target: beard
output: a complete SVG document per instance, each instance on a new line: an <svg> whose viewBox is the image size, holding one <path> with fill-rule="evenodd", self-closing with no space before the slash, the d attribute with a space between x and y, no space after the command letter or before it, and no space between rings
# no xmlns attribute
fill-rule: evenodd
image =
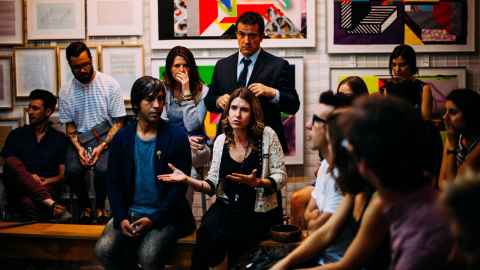
<svg viewBox="0 0 480 270"><path fill-rule="evenodd" d="M74 74L74 76L77 80L83 84L86 84L90 82L93 77L94 71L92 68L89 72L90 73L82 74Z"/></svg>

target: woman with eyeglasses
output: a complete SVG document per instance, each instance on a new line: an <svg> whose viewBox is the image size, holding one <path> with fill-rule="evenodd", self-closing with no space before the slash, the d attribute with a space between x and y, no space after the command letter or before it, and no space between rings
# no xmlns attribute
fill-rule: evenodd
<svg viewBox="0 0 480 270"><path fill-rule="evenodd" d="M424 120L430 120L432 115L433 98L430 86L422 81L414 77L418 72L416 61L416 54L414 50L411 46L402 44L395 47L390 56L389 60L390 70L390 74L394 79L398 78L412 81L412 88L408 90L410 93L404 93L400 95L411 97L409 100L415 108L421 112L421 115Z"/></svg>
<svg viewBox="0 0 480 270"><path fill-rule="evenodd" d="M216 200L204 216L200 227L197 231L197 237L192 260L192 269L206 269L210 267L217 269L227 269L235 263L236 258L268 235L271 226L282 222L281 189L286 184L287 176L282 147L275 132L269 127L263 125L263 116L259 99L250 91L246 88L239 88L230 95L222 121L224 128L224 133L218 136L215 142L213 150L213 160L206 180L198 180L191 177L172 166L173 174L158 175L159 181L172 182L181 182L192 186L195 190L216 196Z"/></svg>

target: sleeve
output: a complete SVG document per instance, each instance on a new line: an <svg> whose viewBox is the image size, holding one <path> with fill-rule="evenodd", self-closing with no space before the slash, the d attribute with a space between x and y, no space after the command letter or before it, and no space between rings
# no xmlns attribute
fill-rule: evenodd
<svg viewBox="0 0 480 270"><path fill-rule="evenodd" d="M118 83L119 82L113 81L113 84L111 94L111 99L109 105L109 113L112 118L117 118L126 116L126 111L123 98L121 95L120 87Z"/></svg>
<svg viewBox="0 0 480 270"><path fill-rule="evenodd" d="M159 210L149 217L155 225L157 227L163 227L170 221L168 217L173 217L182 211L179 208L181 204L179 203L181 200L185 200L185 194L188 186L184 183L171 183L164 185L168 185L168 190L167 194L161 203ZM174 144L175 147L174 154L169 161L171 163L177 168L190 175L191 165L190 145L187 136L186 132L178 132L175 137ZM184 153L189 153L188 155Z"/></svg>
<svg viewBox="0 0 480 270"><path fill-rule="evenodd" d="M327 184L328 185L326 190L325 199L325 203L323 211L326 212L331 213L335 213L342 200L342 196L339 191L339 190L335 188L335 181L332 177Z"/></svg>
<svg viewBox="0 0 480 270"><path fill-rule="evenodd" d="M225 140L225 136L226 135L222 134L217 137L217 138L214 143L212 157L212 161L207 177L207 181L214 185L212 186L216 189L219 182L219 174L220 166L222 155L223 148Z"/></svg>
<svg viewBox="0 0 480 270"><path fill-rule="evenodd" d="M279 91L279 95L278 108L283 112L289 114L295 114L299 110L300 106L300 102L298 94L295 88L295 71L293 67L291 67L287 61L282 59L280 71L278 76L276 77L276 81L273 86L275 88Z"/></svg>
<svg viewBox="0 0 480 270"><path fill-rule="evenodd" d="M117 134L113 139L110 146L109 153L108 165L107 184L107 190L109 202L112 210L112 214L114 219L114 225L117 229L119 226L121 221L128 218L128 208L125 204L126 200L123 190L123 186L125 182L125 175L122 173L125 172L121 169L124 165L122 164L124 159L121 157L126 153L123 153L122 148L122 138L121 134Z"/></svg>
<svg viewBox="0 0 480 270"><path fill-rule="evenodd" d="M201 97L198 103L196 105L194 100L187 101L182 102L181 107L182 105L183 119L184 125L188 132L191 132L200 128L201 128L205 117L206 111L204 100L205 97L208 92L208 88L204 86L202 89Z"/></svg>
<svg viewBox="0 0 480 270"><path fill-rule="evenodd" d="M220 87L220 80L221 72L219 72L219 63L217 62L215 66L210 87L210 88L207 95L204 100L205 105L208 111L221 113L223 111L217 107L216 104L217 99L224 93Z"/></svg>
<svg viewBox="0 0 480 270"><path fill-rule="evenodd" d="M60 122L64 124L66 123L73 122L74 120L73 106L74 105L70 104L68 96L69 96L67 89L63 89L65 90L62 90L60 95L59 98L59 118Z"/></svg>
<svg viewBox="0 0 480 270"><path fill-rule="evenodd" d="M263 152L263 156L268 156L268 167L267 169L264 163L263 170L269 172L262 175L266 175L266 178L270 179L274 185L274 191L280 190L286 184L287 180L287 176L285 163L283 151L279 140L275 132L269 127L265 127L264 132L264 137L263 142L264 146Z"/></svg>

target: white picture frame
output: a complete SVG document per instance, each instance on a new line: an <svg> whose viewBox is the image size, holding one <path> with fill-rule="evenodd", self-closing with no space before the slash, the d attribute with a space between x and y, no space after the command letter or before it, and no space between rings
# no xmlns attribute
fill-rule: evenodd
<svg viewBox="0 0 480 270"><path fill-rule="evenodd" d="M120 85L120 89L122 96L127 103L130 101L130 94L133 83L144 74L144 67L143 46L139 45L134 45L130 46L103 46L101 52L101 71L113 77Z"/></svg>
<svg viewBox="0 0 480 270"><path fill-rule="evenodd" d="M390 53L400 42L395 42L394 44L383 42L380 43L374 42L367 44L336 44L334 35L339 23L335 21L335 16L339 16L344 12L339 12L335 13L335 3L343 0L326 0L327 18L327 50L329 54L373 53ZM420 45L412 44L412 46L417 53L421 52L430 53L455 52L475 52L475 41L478 30L476 30L476 16L478 9L477 5L478 1L474 0L465 0L467 4L466 14L461 17L466 19L466 29L467 35L465 44L424 44ZM404 14L399 14L394 20L390 20L387 22L391 23L404 17ZM351 37L350 39L353 43L357 42L361 38L355 37L356 38ZM411 3L395 3L401 5L409 4ZM434 4L437 1L429 1ZM397 32L397 35L393 34L393 36L399 36ZM377 34L377 36L381 36L383 34ZM367 37L367 39L372 39L372 37ZM354 20L347 20L350 22Z"/></svg>
<svg viewBox="0 0 480 270"><path fill-rule="evenodd" d="M182 3L182 1L172 0L150 0L150 13L151 49L169 49L175 46L184 46L191 49L196 48L237 48L237 43L236 39L227 39L219 37L211 39L197 38L163 39L159 39L159 28L168 27L163 22L160 27L159 18L164 18L170 16L175 16L172 14L158 14L166 10L163 8L159 8L158 1L168 1L176 3ZM288 47L292 48L309 47L315 47L316 33L316 0L306 0L304 10L301 6L296 8L302 17L305 13L305 19L300 19L306 23L306 38L284 37L264 39L262 42L262 47L267 48L271 48ZM285 6L284 1L275 1L259 0L257 1L252 1L252 5L270 4L275 5L279 8ZM187 11L192 12L201 13L203 9L199 5L205 3L194 1L187 2L197 5ZM219 24L211 28L207 31L216 31L211 29L222 29L226 26L221 26L218 22L219 18L214 19L211 24ZM219 7L217 12L221 17L224 15L225 7ZM237 16L238 12L234 12L226 17ZM204 12L210 13L212 11L209 6ZM240 1L231 2L232 5L237 5ZM191 17L200 17L199 13ZM201 24L195 21L194 25ZM218 1L220 6L222 1Z"/></svg>
<svg viewBox="0 0 480 270"><path fill-rule="evenodd" d="M27 98L32 90L37 89L43 89L52 92L56 97L58 92L57 79L57 56L55 47L41 47L37 48L15 48L14 52L15 74L15 83L16 89L15 94L17 98Z"/></svg>
<svg viewBox="0 0 480 270"><path fill-rule="evenodd" d="M85 39L85 4L84 0L27 0L27 40L50 40L73 39Z"/></svg>
<svg viewBox="0 0 480 270"><path fill-rule="evenodd" d="M284 59L288 61L290 65L295 66L295 87L300 99L300 105L299 110L294 117L294 134L288 135L288 131L285 130L287 141L289 141L289 147L293 142L294 148L290 147L290 152L285 155L286 164L291 165L298 165L303 164L304 160L304 67L303 65L304 61L302 57L285 57ZM199 69L200 77L202 77L202 69L208 67L212 69L204 72L206 74L211 74L216 63L221 58L196 58L196 63ZM153 58L151 61L151 76L161 79L160 68L165 66L166 60L165 58ZM282 120L284 124L284 128L286 128L286 119L282 116ZM203 79L208 85L209 81L203 78Z"/></svg>
<svg viewBox="0 0 480 270"><path fill-rule="evenodd" d="M2 7L0 10L0 44L16 45L20 45L24 44L23 17L23 0L0 0L0 4Z"/></svg>
<svg viewBox="0 0 480 270"><path fill-rule="evenodd" d="M59 68L59 89L63 89L65 86L69 84L74 77L70 67L66 58L66 47L63 47L59 48L58 58ZM90 52L92 57L92 60L93 68L98 70L99 68L98 57L98 48L96 47L89 47Z"/></svg>
<svg viewBox="0 0 480 270"><path fill-rule="evenodd" d="M13 97L14 79L13 62L12 57L8 56L0 56L0 110L11 110L14 105Z"/></svg>
<svg viewBox="0 0 480 270"><path fill-rule="evenodd" d="M87 36L143 36L143 22L144 18L143 13L143 1L135 0L87 0Z"/></svg>

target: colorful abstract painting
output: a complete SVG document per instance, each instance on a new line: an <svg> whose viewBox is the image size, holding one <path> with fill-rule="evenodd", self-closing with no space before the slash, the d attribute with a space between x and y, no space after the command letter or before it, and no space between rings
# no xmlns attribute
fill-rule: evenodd
<svg viewBox="0 0 480 270"><path fill-rule="evenodd" d="M417 78L430 85L432 91L433 101L433 112L434 116L442 116L444 109L445 97L454 89L466 87L466 69L462 67L455 67L453 68L420 68ZM337 89L337 86L340 81L349 76L360 76L366 83L370 94L376 93L382 88L386 80L391 79L388 68L332 68L330 71L330 89Z"/></svg>
<svg viewBox="0 0 480 270"><path fill-rule="evenodd" d="M169 48L180 44L192 48L222 48L235 47L235 23L238 17L245 12L252 11L259 13L263 17L265 24L265 47L313 47L315 38L315 0L151 0L152 19L152 48Z"/></svg>
<svg viewBox="0 0 480 270"><path fill-rule="evenodd" d="M417 51L423 51L474 50L475 0L469 0L357 0L329 0L327 5L329 14L329 52L341 53L350 51L361 52L382 52L381 48L389 52L393 46L400 44L408 44L414 46Z"/></svg>
<svg viewBox="0 0 480 270"><path fill-rule="evenodd" d="M287 142L289 149L285 159L287 164L303 164L303 88L303 58L293 57L286 57L285 59L291 64L291 71L295 73L295 87L300 98L300 110L294 115L282 114L282 121ZM214 68L218 58L197 58L196 61L202 81L207 85L210 85ZM204 121L205 132L209 138L213 140L217 135L217 126L220 122L221 118L221 114L207 112ZM152 59L152 76L159 78L162 78L165 70L165 59Z"/></svg>

